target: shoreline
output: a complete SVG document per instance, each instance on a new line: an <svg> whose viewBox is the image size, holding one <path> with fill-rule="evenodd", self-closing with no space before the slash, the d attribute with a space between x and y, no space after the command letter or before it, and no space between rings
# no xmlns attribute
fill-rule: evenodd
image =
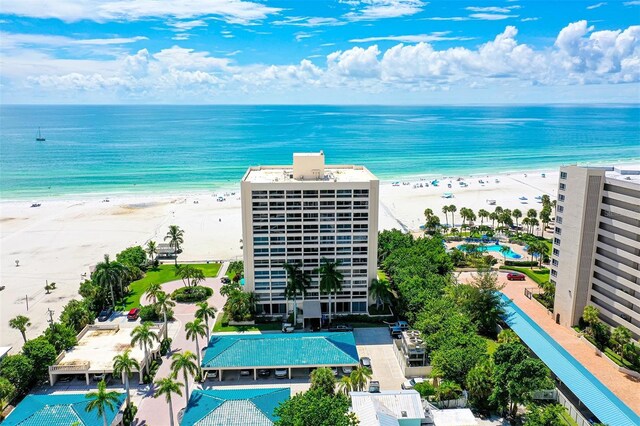
<svg viewBox="0 0 640 426"><path fill-rule="evenodd" d="M150 199L184 197L200 197L209 196L216 197L223 194L233 192L240 193L240 184L239 180L234 184L224 184L207 189L190 187L162 189L162 186L141 186L139 190L121 188L113 191L105 191L77 192L49 195L36 195L28 194L6 198L0 192L0 208L3 204L12 203L37 202L43 201L60 202L85 202L100 199L127 199L131 198L142 199ZM514 169L490 172L478 171L468 171L464 173L438 173L398 174L393 177L380 178L380 185L390 185L394 182L419 181L436 179L441 180L463 178L472 178L498 176L510 176L514 174L537 174L544 173L551 174L566 164L550 167ZM636 159L623 159L608 161L599 161L579 163L570 163L592 167L615 166L627 166L640 164L640 158Z"/></svg>

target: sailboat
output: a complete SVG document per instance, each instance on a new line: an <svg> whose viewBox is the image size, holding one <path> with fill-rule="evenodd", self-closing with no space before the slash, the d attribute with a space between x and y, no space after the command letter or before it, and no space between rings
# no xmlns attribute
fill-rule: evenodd
<svg viewBox="0 0 640 426"><path fill-rule="evenodd" d="M41 131L39 126L36 138L36 141L45 141L46 139L42 136Z"/></svg>

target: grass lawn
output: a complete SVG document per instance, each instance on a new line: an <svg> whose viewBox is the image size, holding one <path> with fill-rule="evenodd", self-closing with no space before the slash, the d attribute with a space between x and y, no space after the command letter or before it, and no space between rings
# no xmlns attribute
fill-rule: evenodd
<svg viewBox="0 0 640 426"><path fill-rule="evenodd" d="M212 332L232 332L255 331L266 331L281 330L281 323L277 322L270 323L264 324L257 324L250 326L222 326L222 321L223 315L219 315L213 328Z"/></svg>
<svg viewBox="0 0 640 426"><path fill-rule="evenodd" d="M497 342L494 340L489 338L483 337L485 340L487 344L487 352L490 356L491 355L497 350L498 346L498 342Z"/></svg>
<svg viewBox="0 0 640 426"><path fill-rule="evenodd" d="M561 416L561 417L563 421L566 425L573 426L578 426L578 424L570 417L569 413L566 408L562 411Z"/></svg>
<svg viewBox="0 0 640 426"><path fill-rule="evenodd" d="M129 287L130 291L125 303L117 306L117 310L122 311L127 311L141 305L140 301L142 296L146 291L150 284L154 283L158 283L162 284L168 282L181 279L175 273L175 266L172 264L163 264L157 268L148 270L144 278L131 283ZM210 263L208 264L193 264L192 266L203 270L205 277L216 277L222 264L216 263Z"/></svg>
<svg viewBox="0 0 640 426"><path fill-rule="evenodd" d="M500 269L517 271L522 273L526 275L540 285L545 282L549 280L549 275L550 273L548 268L542 268L540 269L536 267L533 269L526 267L505 266L501 266Z"/></svg>

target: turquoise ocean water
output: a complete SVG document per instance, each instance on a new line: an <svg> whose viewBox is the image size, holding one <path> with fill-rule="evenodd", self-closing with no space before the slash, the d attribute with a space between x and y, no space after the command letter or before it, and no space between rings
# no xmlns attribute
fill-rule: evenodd
<svg viewBox="0 0 640 426"><path fill-rule="evenodd" d="M328 163L339 164L351 163L364 164L383 180L414 175L440 176L556 168L560 164L617 161L638 161L640 157L640 106L568 107L396 107L374 106L361 107L321 106L1 106L0 111L0 199L36 199L77 194L128 192L163 193L169 191L217 189L237 185L249 165L290 164L293 151L325 151ZM46 139L45 143L34 141L38 125Z"/></svg>

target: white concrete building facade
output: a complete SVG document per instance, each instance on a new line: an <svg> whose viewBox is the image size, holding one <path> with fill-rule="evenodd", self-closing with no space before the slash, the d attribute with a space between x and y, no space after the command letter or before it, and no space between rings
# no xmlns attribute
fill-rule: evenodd
<svg viewBox="0 0 640 426"><path fill-rule="evenodd" d="M577 324L586 306L591 304L599 309L601 320L613 327L622 325L630 330L636 340L640 337L640 171L621 168L594 168L571 166L560 168L560 174L555 227L551 260L551 280L556 286L554 309L555 321L568 327Z"/></svg>
<svg viewBox="0 0 640 426"><path fill-rule="evenodd" d="M245 272L245 291L255 291L259 299L257 312L278 317L292 311L292 303L287 301L284 294L287 278L283 263L300 263L305 271L311 274L313 282L304 301L319 301L322 313L328 313L328 295L319 292L319 276L314 270L320 266L323 258L333 261L340 260L342 264L339 269L344 275L343 289L332 302L331 311L335 313L366 313L369 302L368 288L372 279L377 277L377 251L379 195L379 180L363 166L345 165L325 165L325 155L321 153L293 154L293 166L261 166L249 168L241 182L243 245L243 256ZM300 297L297 305L301 307L303 301Z"/></svg>

